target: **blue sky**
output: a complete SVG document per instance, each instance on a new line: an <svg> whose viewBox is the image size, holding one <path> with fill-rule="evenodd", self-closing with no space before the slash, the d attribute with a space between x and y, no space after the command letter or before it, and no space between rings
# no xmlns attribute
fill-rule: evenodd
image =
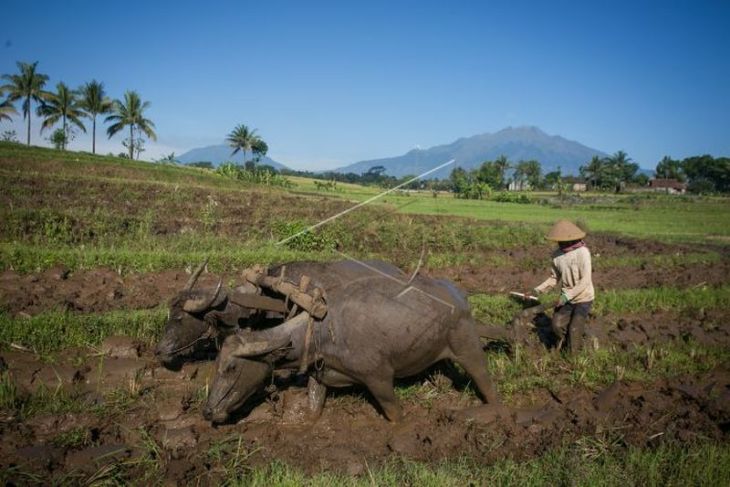
<svg viewBox="0 0 730 487"><path fill-rule="evenodd" d="M652 168L664 154L679 158L697 154L730 155L730 1L644 2L443 2L315 2L215 2L136 2L3 0L0 45L0 73L16 72L15 61L39 61L39 70L50 76L50 89L60 80L74 87L95 78L104 82L110 96L118 98L131 88L152 104L147 115L157 124L158 143L148 143L145 159L221 142L239 122L256 128L269 144L272 158L296 168L330 168L366 159L399 155L417 146L424 148L450 142L459 137L500 130L507 126L531 125L609 153L622 149L643 166ZM122 152L121 136L108 141L103 134L97 141L100 152ZM89 150L89 137L79 135L70 148ZM40 143L39 122L34 119L33 141ZM21 140L25 138L23 121L13 124ZM3 121L0 131L11 127Z"/></svg>

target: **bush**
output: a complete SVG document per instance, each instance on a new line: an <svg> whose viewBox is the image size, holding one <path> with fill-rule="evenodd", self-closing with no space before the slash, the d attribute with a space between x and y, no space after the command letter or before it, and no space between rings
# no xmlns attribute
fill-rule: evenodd
<svg viewBox="0 0 730 487"><path fill-rule="evenodd" d="M220 175L226 177L255 184L262 184L268 186L277 186L286 188L290 188L295 185L285 177L278 173L272 171L268 168L259 168L255 167L251 169L242 167L230 162L220 165L215 172Z"/></svg>

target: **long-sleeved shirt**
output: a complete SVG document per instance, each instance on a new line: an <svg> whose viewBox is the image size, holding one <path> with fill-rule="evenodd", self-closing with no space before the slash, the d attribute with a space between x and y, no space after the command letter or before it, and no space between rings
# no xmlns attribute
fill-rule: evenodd
<svg viewBox="0 0 730 487"><path fill-rule="evenodd" d="M569 302L574 304L594 301L595 294L592 279L591 254L586 245L566 253L559 249L553 253L551 276L534 289L539 293L545 292L556 286L559 281L561 284L561 292Z"/></svg>

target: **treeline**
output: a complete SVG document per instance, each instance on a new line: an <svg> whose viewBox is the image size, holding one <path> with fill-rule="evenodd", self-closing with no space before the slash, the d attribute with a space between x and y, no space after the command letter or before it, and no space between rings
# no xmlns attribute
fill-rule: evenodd
<svg viewBox="0 0 730 487"><path fill-rule="evenodd" d="M50 77L38 71L38 62L31 63L17 62L18 73L2 75L3 83L0 87L0 120L11 120L15 116L21 116L15 103L19 103L23 118L27 124L26 144L31 145L31 120L34 112L41 120L41 133L53 129L48 139L57 149L65 150L68 144L74 138L77 129L86 134L87 128L82 119L88 119L92 126L92 153L97 153L95 147L97 116L107 115L102 122L110 124L106 131L109 138L128 128L130 135L121 142L128 152L119 155L134 159L144 151L144 136L156 141L155 124L144 115L151 103L142 100L137 91L126 91L122 99L111 99L106 95L103 83L95 80L86 83L76 89L71 88L63 82L58 82L54 92L45 89ZM15 131L7 130L2 133L2 139L8 141L17 141Z"/></svg>
<svg viewBox="0 0 730 487"><path fill-rule="evenodd" d="M688 182L688 190L695 193L730 192L730 157L715 158L709 155L703 155L686 158L680 161L666 156L656 165L656 178L676 179L681 182Z"/></svg>
<svg viewBox="0 0 730 487"><path fill-rule="evenodd" d="M469 171L459 167L452 170L448 179L417 180L409 184L404 188L454 192L457 197L469 199L484 199L508 189L521 190L549 190L568 191L573 183L584 183L589 190L619 192L629 187L645 187L649 182L649 177L639 171L639 166L623 151L619 151L609 157L595 157L579 168L579 177L563 175L560 169L543 174L541 163L535 160L512 162L504 155L493 161L486 161L476 168ZM704 155L684 159L680 161L665 157L656 165L656 178L675 179L679 182L688 183L688 191L697 193L730 192L730 158ZM384 166L375 166L361 174L349 173L282 170L280 174L300 176L333 182L342 182L391 188L414 178L411 174L400 178L387 175Z"/></svg>

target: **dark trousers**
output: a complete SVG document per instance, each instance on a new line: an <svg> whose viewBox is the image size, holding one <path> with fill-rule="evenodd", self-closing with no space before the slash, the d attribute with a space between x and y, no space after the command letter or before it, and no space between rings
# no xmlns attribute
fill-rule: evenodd
<svg viewBox="0 0 730 487"><path fill-rule="evenodd" d="M585 324L593 302L575 304L569 303L555 308L552 320L552 329L558 339L558 343L563 345L568 350L572 353L577 353L582 349Z"/></svg>

